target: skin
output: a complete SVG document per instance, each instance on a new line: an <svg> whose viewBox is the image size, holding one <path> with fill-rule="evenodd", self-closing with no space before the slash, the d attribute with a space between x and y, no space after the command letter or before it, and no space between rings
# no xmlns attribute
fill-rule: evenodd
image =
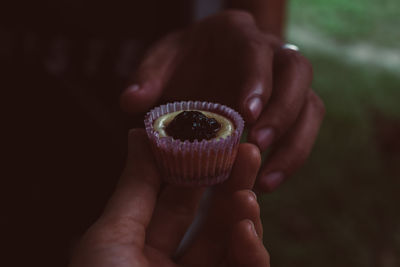
<svg viewBox="0 0 400 267"><path fill-rule="evenodd" d="M282 8L281 1L252 1L247 2L241 1L232 1L231 6L237 6L244 10L227 10L207 18L180 31L169 34L155 44L147 53L133 78L132 84L121 96L121 105L124 110L140 116L155 105L172 101L191 100L202 100L225 104L239 111L245 119L248 131L248 141L256 145L263 152L270 148L272 151L260 170L255 188L258 192L268 192L274 190L304 163L310 152L317 136L325 111L323 101L311 90L312 74L311 64L299 52L281 48L282 42L279 36L282 32L256 8L267 8L266 2L273 3ZM271 28L276 29L271 33L267 33Z"/></svg>
<svg viewBox="0 0 400 267"><path fill-rule="evenodd" d="M286 0L228 0L228 8L243 10L251 13L256 21L258 28L262 31L267 34L271 34L276 36L280 39L283 39L284 25L285 20Z"/></svg>
<svg viewBox="0 0 400 267"><path fill-rule="evenodd" d="M226 183L216 186L209 194L206 204L199 205L205 188L185 188L169 185L163 185L149 146L145 132L141 130L132 130L129 137L129 153L126 166L118 185L103 214L86 233L77 247L69 267L110 266L116 267L147 266L228 266L237 267L242 266L269 267L269 256L260 238L262 231L259 209L255 194L250 190L254 184L260 163L260 154L258 148L250 144L241 144L236 161L229 179ZM189 226L194 220L196 213L200 214L199 226L191 232L191 241L176 254L178 246Z"/></svg>

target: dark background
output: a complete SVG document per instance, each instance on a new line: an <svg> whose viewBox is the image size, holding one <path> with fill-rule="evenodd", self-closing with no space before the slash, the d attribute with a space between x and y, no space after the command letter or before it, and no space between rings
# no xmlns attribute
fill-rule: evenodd
<svg viewBox="0 0 400 267"><path fill-rule="evenodd" d="M138 125L119 109L118 97L127 84L146 47L164 34L188 24L193 14L191 1L63 1L17 1L2 3L0 9L0 84L5 119L6 123L2 128L6 134L3 150L6 159L2 179L1 193L4 207L1 218L1 242L4 246L0 266L65 266L72 248L81 235L98 217L111 193L123 167L126 150L127 133L129 128Z"/></svg>

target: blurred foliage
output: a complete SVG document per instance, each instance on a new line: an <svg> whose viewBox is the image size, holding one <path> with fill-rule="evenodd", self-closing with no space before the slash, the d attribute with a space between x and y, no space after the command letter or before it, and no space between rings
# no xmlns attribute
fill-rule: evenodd
<svg viewBox="0 0 400 267"><path fill-rule="evenodd" d="M398 47L400 36L400 31L398 30L400 26L400 4L398 0L355 0L351 1L345 0L291 0L289 8L289 16L291 25L295 24L301 27L305 27L321 31L327 35L344 42L350 42L362 40L387 46Z"/></svg>
<svg viewBox="0 0 400 267"><path fill-rule="evenodd" d="M301 51L314 65L314 80L313 87L324 100L327 112L320 134L309 160L299 173L294 176L275 192L261 197L262 213L264 228L264 241L271 254L272 266L287 267L315 267L400 266L400 210L397 205L400 201L400 161L399 154L386 154L387 146L382 145L387 138L381 131L385 127L398 127L400 123L400 75L398 70L391 71L372 64L363 64L356 61L343 60L337 53L317 51L310 47L301 45ZM331 41L350 45L354 42L360 42L392 48L400 43L399 26L393 23L400 21L398 0L363 0L349 1L298 0L292 1L289 28L305 30L326 36ZM400 134L396 140L400 144Z"/></svg>

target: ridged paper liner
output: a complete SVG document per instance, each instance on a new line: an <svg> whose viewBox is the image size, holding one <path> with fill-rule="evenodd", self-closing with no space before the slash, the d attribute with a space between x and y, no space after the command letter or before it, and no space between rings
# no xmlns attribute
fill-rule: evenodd
<svg viewBox="0 0 400 267"><path fill-rule="evenodd" d="M241 116L234 110L226 106L219 104L207 102L193 101L184 101L180 102L169 103L155 108L147 113L144 121L147 134L150 140L158 165L163 172L163 176L166 182L177 185L194 186L207 186L221 183L229 177L236 155L241 136L244 126L244 122ZM159 137L159 133L153 129L153 125L156 120L163 115L177 111L190 110L196 110L212 111L231 120L235 127L235 129L231 135L225 138L197 141L191 142L187 140L183 142L169 137Z"/></svg>

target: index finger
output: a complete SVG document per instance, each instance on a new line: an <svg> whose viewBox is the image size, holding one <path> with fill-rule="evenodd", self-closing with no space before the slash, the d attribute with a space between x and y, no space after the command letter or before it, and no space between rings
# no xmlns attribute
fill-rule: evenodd
<svg viewBox="0 0 400 267"><path fill-rule="evenodd" d="M118 228L118 235L123 236L124 240L134 240L142 245L144 244L144 239L145 231L151 219L160 188L161 180L144 130L134 129L129 134L129 151L125 170L124 170L116 189L99 221L103 224L114 226L109 228Z"/></svg>
<svg viewBox="0 0 400 267"><path fill-rule="evenodd" d="M251 124L257 120L270 97L272 90L272 72L273 50L265 41L262 36L256 36L253 37L254 41L249 43L244 63L245 67L244 75L245 75L240 97L239 100L240 101L239 106L246 121Z"/></svg>

